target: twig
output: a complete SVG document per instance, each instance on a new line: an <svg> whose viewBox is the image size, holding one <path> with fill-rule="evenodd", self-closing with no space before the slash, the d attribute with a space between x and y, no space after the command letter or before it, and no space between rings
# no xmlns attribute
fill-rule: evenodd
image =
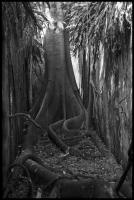
<svg viewBox="0 0 134 200"><path fill-rule="evenodd" d="M44 133L44 131L40 125L33 119L31 117L29 114L21 113L16 113L12 115L9 115L8 114L9 118L20 117L25 117L26 118L31 122L38 128L42 130Z"/></svg>

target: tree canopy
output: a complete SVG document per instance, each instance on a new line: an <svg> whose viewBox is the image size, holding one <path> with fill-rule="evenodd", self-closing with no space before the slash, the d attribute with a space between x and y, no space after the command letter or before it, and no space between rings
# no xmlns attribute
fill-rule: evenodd
<svg viewBox="0 0 134 200"><path fill-rule="evenodd" d="M132 22L131 15L132 17L132 3L130 2L67 2L63 3L63 9L65 9L65 20L67 23L67 28L69 29L70 33L70 41L73 47L74 47L73 50L76 55L77 50L84 48L85 48L87 44L99 46L100 41L104 44L110 45L112 41L112 51L116 51L117 45L117 44L121 43L117 37L119 30L119 33L124 33L126 27L124 26L129 26Z"/></svg>

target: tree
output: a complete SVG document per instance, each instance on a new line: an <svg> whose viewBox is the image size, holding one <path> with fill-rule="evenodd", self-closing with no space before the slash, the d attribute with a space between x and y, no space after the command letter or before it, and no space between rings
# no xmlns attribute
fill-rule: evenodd
<svg viewBox="0 0 134 200"><path fill-rule="evenodd" d="M34 40L34 35L37 31L41 27L37 20L39 12L36 19L36 17L33 12L33 8L29 2L2 2L2 64L2 93L3 115L3 147L2 145L3 153L3 174L4 180L3 185L5 185L6 175L7 169L10 163L12 163L16 157L19 151L18 145L21 145L23 138L22 134L23 126L23 120L21 119L9 120L9 114L13 114L19 112L27 112L30 108L30 81L29 82L30 75L29 70L30 72L31 61L35 61L40 57L41 51L40 44ZM46 18L44 22L48 21Z"/></svg>
<svg viewBox="0 0 134 200"><path fill-rule="evenodd" d="M44 42L45 53L46 59L46 69L44 79L44 84L42 88L42 93L34 106L30 111L30 113L36 122L28 127L28 133L25 138L24 147L26 154L20 156L18 160L22 162L29 158L33 158L41 162L31 154L33 150L38 138L42 132L47 132L48 136L54 144L55 144L64 152L68 152L74 154L81 153L78 151L71 151L75 149L69 148L57 135L58 132L65 137L76 134L76 135L80 134L80 130L87 119L87 113L82 103L82 100L77 87L72 67L70 55L69 38L69 32L66 26L64 29L62 23L63 19L63 15L60 2L56 3L51 3L51 12L55 19L53 22L53 29L49 28L47 31ZM96 71L95 65L99 41L95 42L96 37L98 33L97 30L93 41L96 43L92 45L92 49L90 49L93 53L93 62L92 71L88 70L92 73L92 81L94 81L96 77L94 75ZM90 24L90 35L95 27L94 22L92 27ZM95 97L95 88L92 87L91 92L94 98ZM29 9L25 3L24 5L25 9L29 11ZM96 6L96 8L104 7L103 2L100 7ZM91 113L91 103L88 109ZM85 58L85 51L83 55L83 61ZM105 11L101 20L104 18ZM95 11L91 9L94 15ZM91 5L92 8L95 7ZM107 97L105 95L105 100ZM94 106L96 106L95 101ZM35 123L37 123L35 128ZM99 20L99 17L96 19Z"/></svg>
<svg viewBox="0 0 134 200"><path fill-rule="evenodd" d="M69 20L68 27L70 31L70 39L74 53L81 52L88 48L90 55L90 63L89 67L90 77L88 81L89 87L88 117L88 124L90 127L91 117L92 117L99 134L105 143L115 156L118 162L123 162L125 166L127 156L127 152L131 139L131 135L132 117L131 113L132 97L131 93L132 83L132 79L131 72L132 68L131 61L131 42L130 38L132 37L132 2L75 2L71 2L64 5L70 9L66 11L66 16ZM87 91L82 88L84 93L83 97L87 95ZM79 58L82 63L83 56Z"/></svg>
<svg viewBox="0 0 134 200"><path fill-rule="evenodd" d="M2 58L3 56L2 65L2 105L3 103L2 112L3 117L2 126L2 130L3 134L2 141L2 150L3 148L2 156L3 160L2 158L3 163L2 167L3 179L3 187L5 187L6 181L6 174L8 166L10 161L10 157L9 150L10 150L9 145L9 121L8 117L9 109L9 88L8 75L8 71L7 54L7 40L6 36L7 32L7 28L4 33L4 31L2 31ZM5 24L3 24L5 20L5 19L3 19L2 27Z"/></svg>
<svg viewBox="0 0 134 200"><path fill-rule="evenodd" d="M111 77L113 72L117 78L119 74L119 68L115 71L114 67L120 59L120 58L124 60L128 51L128 47L130 43L129 41L130 37L131 16L132 12L131 8L132 4L129 2L123 2L119 3L115 2L82 2L76 3L70 2L68 3L64 3L66 8L66 17L68 20L68 28L70 31L70 40L73 47L73 51L76 55L77 52L85 52L87 48L90 55L90 65L87 61L84 67L82 66L84 72L87 64L88 65L90 77L88 81L88 85L92 85L91 81L95 87L94 88L102 88L102 80L100 84L99 78L100 68L101 63L100 63L100 58L103 54L103 47L105 52L104 58L104 67L103 76L105 76L105 80L107 87L110 82L110 75ZM83 86L83 98L88 93L89 87L85 90ZM79 58L81 63L84 58L86 54L81 53ZM99 93L99 89L97 89L95 94ZM107 100L107 93L105 97L106 102ZM90 103L92 101L89 97ZM106 131L108 133L108 126ZM92 107L96 107L93 104ZM105 119L106 122L109 119ZM123 65L120 63L121 67ZM107 62L105 59L108 59Z"/></svg>
<svg viewBox="0 0 134 200"><path fill-rule="evenodd" d="M67 146L55 135L58 130L62 132L66 135L79 133L79 130L85 120L85 110L82 104L82 101L78 90L73 71L70 55L69 38L69 34L67 30L60 27L63 20L61 5L60 3L53 4L52 5L52 11L55 15L56 12L57 22L57 26L55 30L48 29L45 38L44 45L46 57L47 58L46 63L46 72L43 89L43 93L39 99L41 99L31 112L31 116L35 116L34 113L36 109L37 115L36 113L35 121L40 124L43 129L48 132L48 135L52 140L57 145L65 152L68 150ZM39 135L42 132L33 126L35 125L30 125L29 127L28 134L25 140L25 148L33 147L36 142Z"/></svg>

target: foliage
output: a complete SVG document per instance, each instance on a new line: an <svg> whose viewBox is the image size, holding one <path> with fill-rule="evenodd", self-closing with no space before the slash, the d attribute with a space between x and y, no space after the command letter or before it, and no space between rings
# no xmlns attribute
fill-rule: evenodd
<svg viewBox="0 0 134 200"><path fill-rule="evenodd" d="M48 20L39 10L39 5L37 2L36 4L28 2L4 2L2 3L3 21L3 31L7 31L4 34L8 37L8 41L14 39L18 48L18 54L22 55L23 53L23 58L30 57L30 54L32 54L33 61L34 63L36 59L37 61L37 55L40 59L42 57L40 56L42 49L43 49L39 43L34 37L37 34L39 34L39 31L42 30L42 26L43 22L47 27L48 21Z"/></svg>
<svg viewBox="0 0 134 200"><path fill-rule="evenodd" d="M28 111L31 105L31 100L32 92L30 91L31 87L31 68L37 66L38 61L42 62L42 57L43 51L42 44L38 40L36 36L39 34L42 29L42 24L47 27L48 21L44 14L40 15L39 3L34 4L33 2L2 2L2 35L3 39L2 41L2 45L5 46L3 54L7 51L6 62L8 66L3 65L2 68L3 70L6 66L8 69L8 75L7 79L9 79L8 85L9 87L9 95L8 99L10 108L9 113L24 111ZM13 159L17 152L17 147L20 143L22 139L22 130L23 124L22 120L19 119L15 121L10 123L10 132L11 156ZM43 5L44 10L47 5L44 1Z"/></svg>
<svg viewBox="0 0 134 200"><path fill-rule="evenodd" d="M99 48L99 45L100 41L108 45L112 42L112 51L114 51L115 52L117 48L120 48L115 44L120 43L120 42L116 36L117 34L118 36L118 30L121 34L125 32L125 25L126 21L130 24L132 20L131 18L132 10L132 6L131 2L123 2L119 4L119 2L71 2L67 3L63 3L63 8L65 11L65 20L67 23L67 28L69 29L70 33L70 41L72 45L74 48L73 50L76 55L77 50L80 50L81 48L85 48L87 44L94 45Z"/></svg>
<svg viewBox="0 0 134 200"><path fill-rule="evenodd" d="M26 73L27 72L22 70L27 70L28 74L32 68L33 74L32 73L33 79L39 82L42 77L42 71L40 76L40 67L41 63L44 63L44 50L42 44L40 40L40 35L43 28L43 27L47 27L49 23L49 21L46 16L45 12L46 8L50 7L49 3L47 2L2 2L2 19L3 17L2 24L2 35L7 39L8 43L8 48L7 46L8 54L8 62L10 66L13 66L13 71L13 75L17 81L17 79L19 75L18 73L16 74L15 72ZM20 83L24 81L23 76L22 74L21 77ZM23 75L27 77L27 78L32 75L25 74ZM13 87L12 90L16 90ZM15 103L14 100L13 103Z"/></svg>

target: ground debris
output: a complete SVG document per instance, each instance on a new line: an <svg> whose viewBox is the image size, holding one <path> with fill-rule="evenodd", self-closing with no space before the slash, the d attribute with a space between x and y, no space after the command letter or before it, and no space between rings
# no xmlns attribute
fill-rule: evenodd
<svg viewBox="0 0 134 200"><path fill-rule="evenodd" d="M43 161L44 159L44 163L51 166L52 167L61 175L63 174L63 170L68 175L70 171L73 174L85 175L90 176L90 175L99 176L108 181L118 180L122 173L122 169L121 165L118 165L114 157L111 153L109 153L109 157L105 157L98 149L92 141L90 137L85 137L87 138L84 138L75 145L74 148L79 150L87 156L88 154L89 159L87 160L82 159L84 158L68 155L63 159L61 159L62 155L64 157L63 153L51 143L50 144L45 146L41 146L41 143L39 142L36 147L36 152ZM103 148L105 148L103 142L102 144ZM105 152L108 152L107 148Z"/></svg>
<svg viewBox="0 0 134 200"><path fill-rule="evenodd" d="M92 178L101 178L106 181L111 182L116 182L121 176L123 171L121 165L117 164L117 163L113 155L106 150L108 153L109 157L102 154L103 153L98 150L102 147L97 148L95 144L92 141L90 137L86 137L81 139L81 141L77 142L75 146L72 147L77 150L77 149L88 157L89 158L85 160L84 158L78 156L70 155L69 153L65 154L64 154L53 144L49 141L49 143L44 143L45 139L41 138L34 148L37 157L39 157L47 168L59 176L61 177L65 176L70 178L79 179L77 180ZM37 198L42 197L40 198L45 198L49 197L49 192L51 191L47 191L43 186L44 185L38 185L32 182L33 186L32 197ZM20 192L15 191L15 195L13 193L12 197L17 196L17 198L22 198L20 197L24 196L19 194L23 193L23 184L22 182L22 187L19 187ZM103 151L105 151L105 147L103 143L102 144ZM101 145L100 141L98 145Z"/></svg>

